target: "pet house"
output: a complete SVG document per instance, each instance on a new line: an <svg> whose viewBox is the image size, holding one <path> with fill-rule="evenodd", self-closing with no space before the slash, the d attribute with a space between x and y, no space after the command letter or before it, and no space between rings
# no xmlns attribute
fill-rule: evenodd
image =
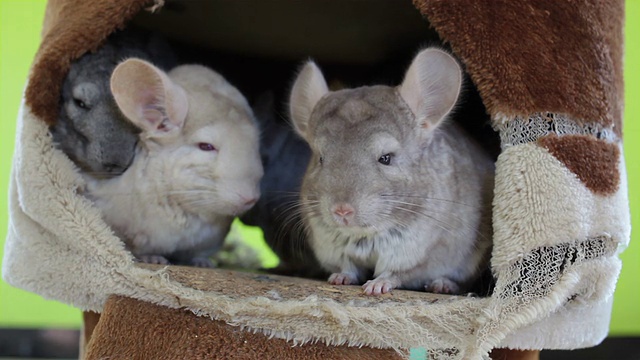
<svg viewBox="0 0 640 360"><path fill-rule="evenodd" d="M397 0L346 1L240 0L185 1L139 0L49 0L41 44L31 70L20 114L10 190L10 225L2 274L9 284L102 315L85 354L87 358L403 358L411 348L425 348L433 359L485 359L493 348L534 349L570 349L597 345L607 334L614 289L621 265L618 255L627 245L631 233L622 149L622 38L624 1L600 2L542 1L418 0L401 2ZM99 46L110 33L133 22L142 27L162 33L171 39L264 61L283 59L294 63L310 55L322 62L356 64L363 67L384 61L391 53L438 35L464 64L483 101L502 146L497 165L493 214L494 238L491 266L497 284L490 297L445 296L396 290L392 296L363 297L357 288L332 286L318 281L231 271L137 264L102 220L99 211L76 191L84 182L71 161L53 146L47 126L56 120L60 87L71 62Z"/></svg>

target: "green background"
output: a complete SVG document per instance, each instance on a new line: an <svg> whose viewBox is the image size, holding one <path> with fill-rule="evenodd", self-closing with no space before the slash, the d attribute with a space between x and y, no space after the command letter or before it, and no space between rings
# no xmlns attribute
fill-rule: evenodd
<svg viewBox="0 0 640 360"><path fill-rule="evenodd" d="M46 0L0 0L0 207L0 262L2 256L8 221L8 186L14 142L17 113L30 65L37 49ZM625 62L625 141L624 145L627 167L633 228L640 228L640 151L640 121L636 120L640 115L640 21L640 0L626 0L627 8ZM37 327L78 328L80 324L80 314L78 310L57 302L46 300L37 295L13 288L0 280L0 327L32 328ZM640 335L640 284L637 280L640 276L640 231L632 234L631 246L621 255L624 264L615 295L614 306L611 324L611 335Z"/></svg>

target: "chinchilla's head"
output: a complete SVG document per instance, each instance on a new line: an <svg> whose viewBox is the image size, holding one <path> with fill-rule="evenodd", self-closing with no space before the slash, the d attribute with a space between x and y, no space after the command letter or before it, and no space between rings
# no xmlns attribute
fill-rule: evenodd
<svg viewBox="0 0 640 360"><path fill-rule="evenodd" d="M117 107L109 89L109 78L118 61L115 55L117 51L113 46L107 45L95 53L85 55L73 64L63 84L60 111L57 124L52 129L54 139L60 148L86 173L100 177L122 173L132 161L137 140L137 129L124 118Z"/></svg>
<svg viewBox="0 0 640 360"><path fill-rule="evenodd" d="M126 58L133 57L148 59L152 58L164 68L171 67L175 64L174 55L168 45L162 39L155 36L131 30L113 34L102 47L95 52L86 54L72 64L63 84L58 122L52 128L52 133L57 144L83 171L97 177L113 176L122 173L129 165L134 157L135 145L138 140L138 131L120 112L110 91L110 76L117 64Z"/></svg>
<svg viewBox="0 0 640 360"><path fill-rule="evenodd" d="M263 173L259 152L259 134L252 112L243 96L220 75L205 67L197 65L182 65L166 73L147 62L137 59L128 59L115 69L111 79L111 88L119 108L132 123L141 129L141 152L136 156L144 156L150 170L148 176L149 186L165 193L186 211L203 216L208 214L235 215L243 213L256 203L260 195L259 183Z"/></svg>
<svg viewBox="0 0 640 360"><path fill-rule="evenodd" d="M330 92L318 67L312 61L305 65L295 81L290 98L290 115L296 132L309 143L313 153L303 183L301 195L305 216L314 218L327 226L358 236L374 234L403 224L416 210L404 203L415 203L410 198L420 192L418 188L427 186L429 173L423 165L429 161L427 148L434 146L433 138L457 101L461 86L461 67L448 53L435 49L425 49L417 55L407 72L403 82L399 87L373 86Z"/></svg>

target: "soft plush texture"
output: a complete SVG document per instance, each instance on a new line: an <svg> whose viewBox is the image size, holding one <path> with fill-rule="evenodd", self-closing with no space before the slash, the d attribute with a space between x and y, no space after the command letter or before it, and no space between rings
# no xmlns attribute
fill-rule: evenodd
<svg viewBox="0 0 640 360"><path fill-rule="evenodd" d="M471 77L476 84L490 115L502 114L508 117L527 116L537 112L551 112L567 114L581 124L595 123L611 128L620 136L622 129L623 89L622 57L624 1L618 0L604 2L596 0L579 1L565 0L561 1L461 0L412 0L443 38L463 60Z"/></svg>
<svg viewBox="0 0 640 360"><path fill-rule="evenodd" d="M626 179L621 140L623 2L524 1L417 0L413 1L466 66L502 138L502 152L497 163L494 205L494 245L491 263L497 282L492 297L436 297L428 294L399 291L382 298L363 298L356 289L283 278L276 282L284 287L274 292L275 282L248 274L174 267L162 268L138 266L89 201L78 194L84 183L72 162L53 146L47 125L56 119L60 84L72 60L97 47L106 36L147 6L160 5L163 1L122 0L106 2L51 0L48 5L42 44L34 62L19 118L10 190L10 221L2 277L14 286L88 310L101 312L110 296L119 295L175 309L185 309L204 317L198 323L215 319L218 327L222 322L299 344L316 342L393 349L404 356L411 347L427 347L435 358L474 359L485 357L493 347L572 349L596 345L606 336L614 289L621 265L618 255L628 244L630 232ZM251 338L260 346L270 346L271 342ZM173 312L177 322L185 313Z"/></svg>
<svg viewBox="0 0 640 360"><path fill-rule="evenodd" d="M615 193L620 185L620 181L618 165L620 154L618 147L614 144L596 140L584 135L567 135L562 138L553 135L538 139L538 144L547 150L562 163L581 180L583 184L593 192L602 195L611 195Z"/></svg>
<svg viewBox="0 0 640 360"><path fill-rule="evenodd" d="M112 297L107 301L100 321L96 327L96 335L87 343L85 360L110 358L123 359L250 359L304 360L308 359L337 360L359 359L384 360L401 359L400 355L389 349L356 348L345 346L326 346L320 343L293 346L283 339L271 338L260 333L244 331L240 328L228 326L223 322L195 316L187 311L168 308L122 297Z"/></svg>

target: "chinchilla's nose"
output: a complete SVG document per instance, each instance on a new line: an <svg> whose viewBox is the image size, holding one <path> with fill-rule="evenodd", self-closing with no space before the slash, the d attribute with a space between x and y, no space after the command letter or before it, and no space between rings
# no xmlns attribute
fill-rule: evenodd
<svg viewBox="0 0 640 360"><path fill-rule="evenodd" d="M126 166L116 163L104 163L103 166L107 172L112 173L116 173L116 174L124 172L125 169L126 171Z"/></svg>
<svg viewBox="0 0 640 360"><path fill-rule="evenodd" d="M249 198L241 196L241 201L245 201L243 203L243 205L250 208L252 206L256 204L259 198L260 197L253 196L255 197L249 197Z"/></svg>
<svg viewBox="0 0 640 360"><path fill-rule="evenodd" d="M250 191L237 192L237 201L239 212L244 212L248 210L255 205L258 201L260 197L260 191L257 189L253 189Z"/></svg>
<svg viewBox="0 0 640 360"><path fill-rule="evenodd" d="M332 211L335 220L340 224L347 226L353 224L353 220L355 215L355 210L353 206L348 203L341 203L333 206Z"/></svg>

